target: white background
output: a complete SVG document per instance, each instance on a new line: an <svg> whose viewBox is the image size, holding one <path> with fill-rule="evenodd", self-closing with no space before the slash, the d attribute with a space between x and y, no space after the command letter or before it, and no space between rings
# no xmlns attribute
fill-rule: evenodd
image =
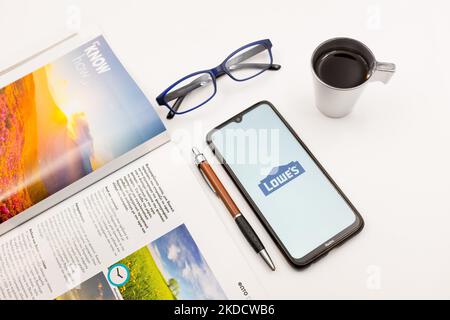
<svg viewBox="0 0 450 320"><path fill-rule="evenodd" d="M275 62L282 65L280 72L269 72L246 83L237 83L225 78L220 79L218 93L214 100L196 112L165 123L187 158L193 144L205 149L204 137L207 131L257 101L266 99L274 103L360 211L367 224L362 233L306 270L295 270L287 263L221 167L216 165L218 175L225 181L236 201L261 237L279 268L271 273L245 242L219 202L210 193L210 198L257 275L274 298L450 298L450 181L450 66L449 59L450 7L446 1L235 1L144 1L140 0L114 1L8 1L0 0L1 51L0 69L14 63L71 31L94 23L101 26L118 55L152 100L171 83L187 73L216 66L233 50L251 41L269 37L273 42ZM309 60L313 49L322 41L335 36L353 37L367 43L380 61L395 62L398 70L389 85L371 84L361 98L354 112L346 118L338 120L326 118L315 109ZM166 110L157 106L159 114L164 118Z"/></svg>

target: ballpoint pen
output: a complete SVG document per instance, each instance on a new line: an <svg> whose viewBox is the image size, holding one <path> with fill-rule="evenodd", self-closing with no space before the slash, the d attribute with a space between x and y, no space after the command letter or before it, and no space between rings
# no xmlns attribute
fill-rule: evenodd
<svg viewBox="0 0 450 320"><path fill-rule="evenodd" d="M194 156L194 160L203 177L209 186L222 201L238 226L240 230L253 248L262 258L273 271L275 271L275 266L273 262L255 231L253 229L241 212L207 161L205 157L195 146L192 150Z"/></svg>

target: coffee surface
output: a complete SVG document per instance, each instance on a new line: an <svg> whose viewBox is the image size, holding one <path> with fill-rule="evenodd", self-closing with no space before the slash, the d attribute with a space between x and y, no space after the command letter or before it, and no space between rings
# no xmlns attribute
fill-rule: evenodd
<svg viewBox="0 0 450 320"><path fill-rule="evenodd" d="M369 72L370 70L368 64L362 56L349 51L339 50L335 50L330 52L325 53L322 57L317 60L315 67L315 72L322 81L331 86L338 88L350 88L355 87L365 82L369 76Z"/></svg>

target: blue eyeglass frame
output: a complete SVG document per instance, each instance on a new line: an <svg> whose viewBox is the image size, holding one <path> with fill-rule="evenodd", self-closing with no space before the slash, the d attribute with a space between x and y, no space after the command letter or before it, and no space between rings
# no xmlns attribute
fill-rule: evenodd
<svg viewBox="0 0 450 320"><path fill-rule="evenodd" d="M269 38L253 42L241 47L233 52L218 66L214 68L200 71L192 73L182 78L174 83L161 93L156 99L157 103L161 106L165 106L175 115L179 115L187 113L195 110L207 103L216 95L217 91L217 86L216 79L226 74L227 75L234 80L240 82L246 81L256 77L273 67L272 43ZM214 91L210 98L198 105L190 109L183 111L178 111L173 109L165 100L166 95L175 87L182 82L197 75L201 75L202 74L210 74L214 88ZM242 79L238 79L234 77L228 69L226 65L228 61L238 53L248 48L257 45L262 45L269 51L270 62L267 67L263 68L257 73L249 77ZM279 66L274 70L277 70L281 67Z"/></svg>

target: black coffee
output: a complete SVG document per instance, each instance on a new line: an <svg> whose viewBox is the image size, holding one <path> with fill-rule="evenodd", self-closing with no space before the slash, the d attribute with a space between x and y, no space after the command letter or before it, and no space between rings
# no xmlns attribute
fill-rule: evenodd
<svg viewBox="0 0 450 320"><path fill-rule="evenodd" d="M355 87L365 82L369 76L370 69L369 66L364 58L358 54L349 51L335 50L326 53L318 59L315 65L315 71L316 73L322 81L331 86L339 88L350 88Z"/></svg>

